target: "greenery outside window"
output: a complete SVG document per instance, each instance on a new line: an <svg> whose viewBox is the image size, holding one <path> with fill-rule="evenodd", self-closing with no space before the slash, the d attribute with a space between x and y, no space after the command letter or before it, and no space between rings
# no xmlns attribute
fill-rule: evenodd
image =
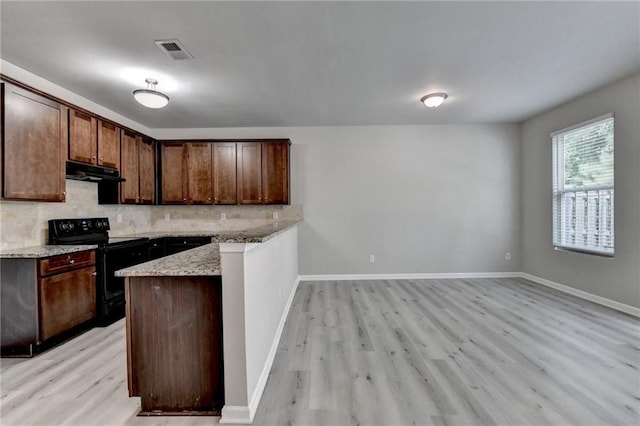
<svg viewBox="0 0 640 426"><path fill-rule="evenodd" d="M611 113L568 128L552 133L553 155L553 243L555 248L581 251L609 256L613 256L615 252L614 227L614 119Z"/></svg>

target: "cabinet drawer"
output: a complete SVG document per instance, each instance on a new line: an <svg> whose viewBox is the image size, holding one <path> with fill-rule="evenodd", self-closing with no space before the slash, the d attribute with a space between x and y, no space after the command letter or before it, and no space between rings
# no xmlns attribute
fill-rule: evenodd
<svg viewBox="0 0 640 426"><path fill-rule="evenodd" d="M40 283L40 328L42 341L66 331L96 316L96 298L95 267L88 267L43 278Z"/></svg>
<svg viewBox="0 0 640 426"><path fill-rule="evenodd" d="M165 241L165 245L173 245L177 246L188 245L196 246L203 245L211 243L212 237L208 236L204 236L200 237L167 237Z"/></svg>
<svg viewBox="0 0 640 426"><path fill-rule="evenodd" d="M49 275L54 273L58 273L75 269L82 267L91 265L95 263L95 251L85 251L81 252L78 252L46 258L39 261L39 268L41 276Z"/></svg>
<svg viewBox="0 0 640 426"><path fill-rule="evenodd" d="M183 251L211 243L211 237L167 237L165 240L165 254L168 255L174 254Z"/></svg>

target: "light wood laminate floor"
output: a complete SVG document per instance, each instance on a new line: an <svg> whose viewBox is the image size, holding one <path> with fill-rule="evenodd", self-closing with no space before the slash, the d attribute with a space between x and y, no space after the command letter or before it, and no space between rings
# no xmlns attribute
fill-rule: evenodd
<svg viewBox="0 0 640 426"><path fill-rule="evenodd" d="M520 279L459 279L455 280L417 280L301 282L296 293L269 379L253 424L260 425L640 425L640 320ZM63 345L29 360L1 359L0 425L210 425L219 422L216 417L200 418L170 417L148 418L135 417L140 400L127 397L124 322L92 330Z"/></svg>

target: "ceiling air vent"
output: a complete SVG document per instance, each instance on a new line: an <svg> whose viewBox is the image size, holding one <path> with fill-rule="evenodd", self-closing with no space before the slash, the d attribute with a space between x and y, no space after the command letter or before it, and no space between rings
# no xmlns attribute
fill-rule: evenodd
<svg viewBox="0 0 640 426"><path fill-rule="evenodd" d="M175 60L190 60L194 58L177 39L172 39L170 40L159 40L153 41L166 55Z"/></svg>

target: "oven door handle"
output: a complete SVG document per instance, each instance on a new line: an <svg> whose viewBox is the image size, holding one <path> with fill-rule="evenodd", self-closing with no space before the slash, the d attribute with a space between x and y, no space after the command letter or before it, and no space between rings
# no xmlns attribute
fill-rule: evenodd
<svg viewBox="0 0 640 426"><path fill-rule="evenodd" d="M107 246L102 247L102 251L106 253L121 250L125 250L133 248L146 246L148 243L148 239L140 239L142 240L137 240L129 242L123 243L119 243L112 246L107 245Z"/></svg>

